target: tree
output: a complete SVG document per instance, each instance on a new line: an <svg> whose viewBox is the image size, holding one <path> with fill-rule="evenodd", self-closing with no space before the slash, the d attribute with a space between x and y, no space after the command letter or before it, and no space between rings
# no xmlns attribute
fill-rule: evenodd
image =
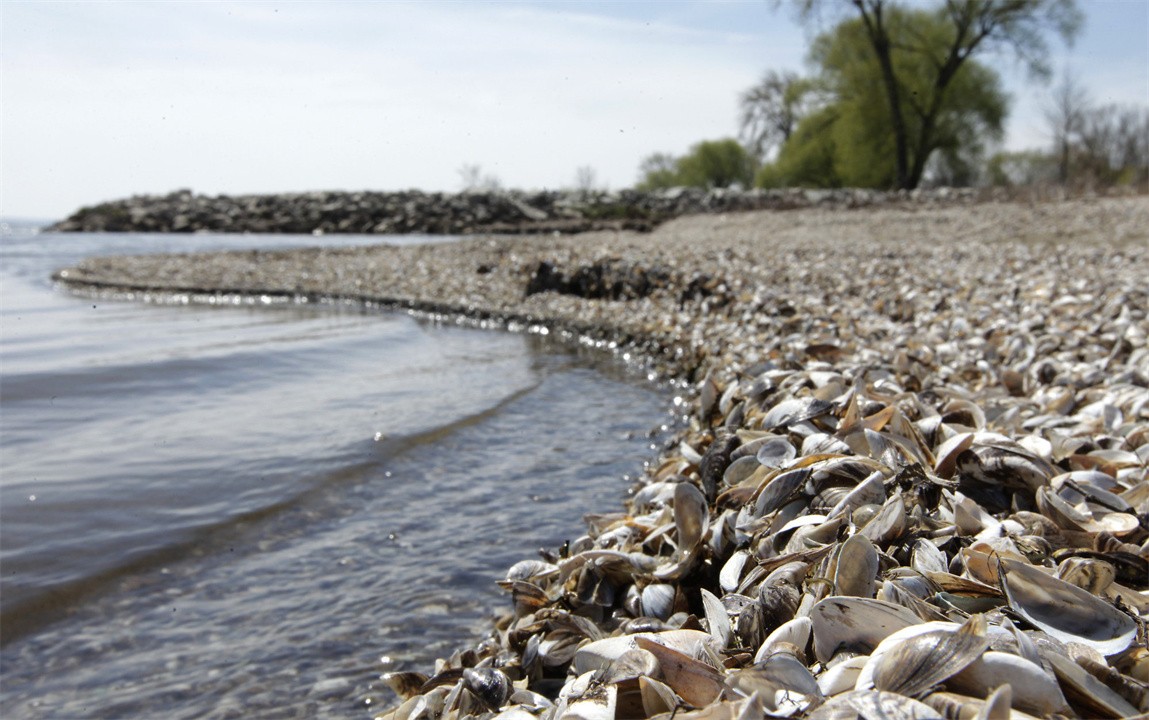
<svg viewBox="0 0 1149 720"><path fill-rule="evenodd" d="M1049 102L1044 110L1044 115L1051 128L1058 161L1058 182L1063 185L1068 183L1070 175L1070 163L1072 146L1079 141L1084 125L1086 115L1091 104L1087 90L1077 81L1076 77L1066 71L1060 83L1055 87Z"/></svg>
<svg viewBox="0 0 1149 720"><path fill-rule="evenodd" d="M790 71L781 72L769 70L759 83L743 93L740 99L740 138L746 148L760 163L790 138L800 119L806 114L808 99L813 93L812 81L800 77L797 73Z"/></svg>
<svg viewBox="0 0 1149 720"><path fill-rule="evenodd" d="M1105 185L1143 183L1149 182L1149 108L1111 104L1086 110L1083 116L1076 163L1080 168L1081 179L1087 182Z"/></svg>
<svg viewBox="0 0 1149 720"><path fill-rule="evenodd" d="M656 153L644 159L640 167L640 180L636 187L641 190L648 190L680 186L690 186L708 188L720 188L738 184L746 187L750 185L753 178L753 160L743 147L734 139L726 139L700 142L694 145L686 155L676 158L668 153Z"/></svg>
<svg viewBox="0 0 1149 720"><path fill-rule="evenodd" d="M1087 90L1067 69L1045 106L1044 114L1051 131L1053 154L1057 162L1057 181L1064 186L1071 183L1109 185L1149 182L1149 107L1113 105L1094 106Z"/></svg>
<svg viewBox="0 0 1149 720"><path fill-rule="evenodd" d="M583 166L577 167L575 184L576 190L583 194L589 193L595 189L597 185L597 175L595 169L591 166Z"/></svg>
<svg viewBox="0 0 1149 720"><path fill-rule="evenodd" d="M636 186L640 190L649 190L670 188L679 185L677 177L677 161L673 155L659 152L644 158L639 168L640 180Z"/></svg>
<svg viewBox="0 0 1149 720"><path fill-rule="evenodd" d="M681 185L711 188L725 188L733 185L750 186L753 176L753 160L737 140L729 138L715 141L703 141L692 146L691 151L677 161L677 177Z"/></svg>
<svg viewBox="0 0 1149 720"><path fill-rule="evenodd" d="M921 181L938 129L938 121L952 83L974 54L993 49L1006 49L1021 59L1036 77L1048 76L1046 32L1053 30L1069 44L1080 29L1083 17L1074 0L946 0L932 13L942 25L941 38L920 36L901 22L909 14L893 0L852 0L847 7L861 26L878 70L878 78L884 93L895 162L894 186L907 189L916 187ZM800 15L809 21L826 5L847 6L839 0L801 0ZM898 56L916 55L924 75L912 79L898 72ZM914 92L909 84L923 85L922 91Z"/></svg>
<svg viewBox="0 0 1149 720"><path fill-rule="evenodd" d="M898 186L896 139L889 129L892 124L879 65L871 49L863 21L848 18L814 40L809 59L818 72L814 81L824 98L822 105L800 120L794 133L781 149L775 164L759 172L757 182L769 185L884 187ZM929 169L934 181L970 185L978 173L988 142L1000 139L1008 104L996 73L975 61L965 62L950 81L944 100L936 109L929 134L919 133L922 120L911 112L914 101L931 93L929 60L923 53L894 53L892 70L903 79L903 124L921 143L910 158L919 166L914 185L920 183ZM892 9L886 17L897 38L909 37L923 45L944 45L946 25L931 12Z"/></svg>
<svg viewBox="0 0 1149 720"><path fill-rule="evenodd" d="M798 186L827 187L841 187L843 182L836 169L835 159L838 149L834 128L841 118L840 109L835 105L830 105L810 115L801 122L788 142L782 146L776 162L761 166L755 177L755 186L770 188Z"/></svg>
<svg viewBox="0 0 1149 720"><path fill-rule="evenodd" d="M1056 159L1049 154L1036 150L1014 151L1016 152L1001 151L990 157L986 165L986 180L990 185L1003 187L1032 186L1052 182L1056 175Z"/></svg>
<svg viewBox="0 0 1149 720"><path fill-rule="evenodd" d="M464 192L494 192L501 189L501 183L497 177L493 175L482 176L482 167L477 164L463 164L458 171Z"/></svg>

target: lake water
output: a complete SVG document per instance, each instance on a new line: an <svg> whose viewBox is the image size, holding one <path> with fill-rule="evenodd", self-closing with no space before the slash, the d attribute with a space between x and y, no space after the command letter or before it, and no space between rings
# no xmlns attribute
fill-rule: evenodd
<svg viewBox="0 0 1149 720"><path fill-rule="evenodd" d="M12 223L0 236L0 716L7 718L365 718L395 699L377 678L388 669L429 669L433 660L482 635L493 612L509 609L510 601L494 583L512 563L582 534L581 513L616 510L632 476L652 453L651 428L670 421L668 391L648 385L639 371L598 353L578 352L538 336L472 329L351 305L146 303L71 294L52 285L49 273L91 255L381 242L379 237L80 235L34 234ZM390 242L424 242L429 238L399 237Z"/></svg>

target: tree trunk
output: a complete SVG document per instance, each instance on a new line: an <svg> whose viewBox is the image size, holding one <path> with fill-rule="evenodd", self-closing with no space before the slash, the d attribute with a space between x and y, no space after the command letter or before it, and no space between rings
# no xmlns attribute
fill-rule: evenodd
<svg viewBox="0 0 1149 720"><path fill-rule="evenodd" d="M916 185L916 181L912 183L908 173L909 160L907 131L901 109L899 92L896 78L894 74L890 57L888 40L882 44L882 49L875 48L878 54L891 115L891 128L894 134L895 144L896 176L896 184L898 189L911 189Z"/></svg>
<svg viewBox="0 0 1149 720"><path fill-rule="evenodd" d="M909 162L907 130L902 113L898 84L892 65L890 39L882 19L882 2L874 3L872 16L860 0L855 0L855 4L861 15L869 40L878 60L889 105L891 126L895 141L896 185L897 189L913 189L909 184Z"/></svg>
<svg viewBox="0 0 1149 720"><path fill-rule="evenodd" d="M1069 148L1068 135L1067 132L1061 141L1061 154L1058 171L1059 179L1059 183L1063 186L1067 185L1069 177Z"/></svg>

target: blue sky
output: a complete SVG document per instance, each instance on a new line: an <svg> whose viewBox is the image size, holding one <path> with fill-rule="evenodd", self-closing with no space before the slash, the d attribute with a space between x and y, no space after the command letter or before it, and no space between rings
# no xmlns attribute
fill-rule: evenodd
<svg viewBox="0 0 1149 720"><path fill-rule="evenodd" d="M185 187L208 194L371 189L459 190L461 166L474 163L509 187L554 188L574 185L578 167L591 166L600 185L617 188L633 185L641 159L656 151L683 153L693 142L737 134L738 95L770 68L802 70L811 31L795 23L793 13L763 0L731 1L631 2L68 2L0 0L0 214L11 217L59 218L86 204L135 194L162 193ZM1088 22L1070 51L1051 37L1054 67L1071 67L1097 101L1149 104L1149 0L1080 0ZM1008 57L981 57L1000 70L1014 99L1006 143L1009 148L1035 147L1048 142L1039 104L1050 89L1035 83Z"/></svg>

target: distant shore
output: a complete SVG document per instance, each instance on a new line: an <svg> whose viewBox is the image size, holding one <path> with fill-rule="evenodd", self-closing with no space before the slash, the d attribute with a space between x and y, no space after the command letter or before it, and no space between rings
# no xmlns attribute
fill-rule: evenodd
<svg viewBox="0 0 1149 720"><path fill-rule="evenodd" d="M1113 493L1128 491L1132 514L1149 511L1143 452L1149 441L1149 289L1149 197L1040 202L905 204L840 211L818 207L677 217L646 233L611 230L578 235L481 236L438 245L96 258L56 275L68 286L146 296L150 293L281 295L310 299L347 299L557 334L644 357L656 373L690 382L685 408L693 419L676 446L655 462L625 514L596 516L586 535L545 570L520 568L509 581L516 607L490 642L454 663L487 662L483 677L525 681L538 696L497 695L495 705L596 702L573 678L602 660L592 653L570 658L538 661L523 638L534 632L548 642L571 629L555 619L577 611L599 623L586 639L628 632L630 620L656 628L708 626L727 664L707 666L717 691L688 698L691 706L730 701L764 634L735 638L739 610L733 609L724 636L699 587L720 598L728 592L716 579L735 554L760 573L789 567L787 579L814 609L826 593L873 595L890 577L864 578L847 593L841 574L827 589L826 565L843 533L860 535L864 517L894 523L851 546L873 553L872 563L908 562L911 544L930 528L941 568L957 568L976 533L1021 507L1029 524L1058 476L1079 467L1099 468L1114 479ZM858 454L878 494L845 525L800 484L774 499L764 487L786 469ZM1050 550L1100 542L1130 557L1149 535L1136 518L1110 541L1047 514L1042 523L1027 526ZM411 704L448 692L470 693L483 703L476 673L465 676L393 677L396 691ZM772 523L772 513L795 513L799 502L828 529L799 546ZM1124 582L1122 602L1149 615L1140 559ZM591 577L597 563L613 551L647 554L651 561ZM815 623L809 672L825 672L828 626ZM667 613L648 608L645 588L668 588ZM583 592L587 577L619 584L607 594ZM933 596L924 616L959 617ZM1105 435L1120 453L1083 454ZM954 522L958 502L977 502L974 516ZM762 579L738 564L734 585ZM661 521L668 542L643 539ZM698 533L725 526L731 535L704 540ZM660 674L681 701L691 690ZM696 504L708 513L706 521L685 518ZM768 514L735 525L739 512ZM1040 712L1069 712L1061 699ZM995 475L1006 461L1013 476ZM1112 528L1128 514L1111 513Z"/></svg>

